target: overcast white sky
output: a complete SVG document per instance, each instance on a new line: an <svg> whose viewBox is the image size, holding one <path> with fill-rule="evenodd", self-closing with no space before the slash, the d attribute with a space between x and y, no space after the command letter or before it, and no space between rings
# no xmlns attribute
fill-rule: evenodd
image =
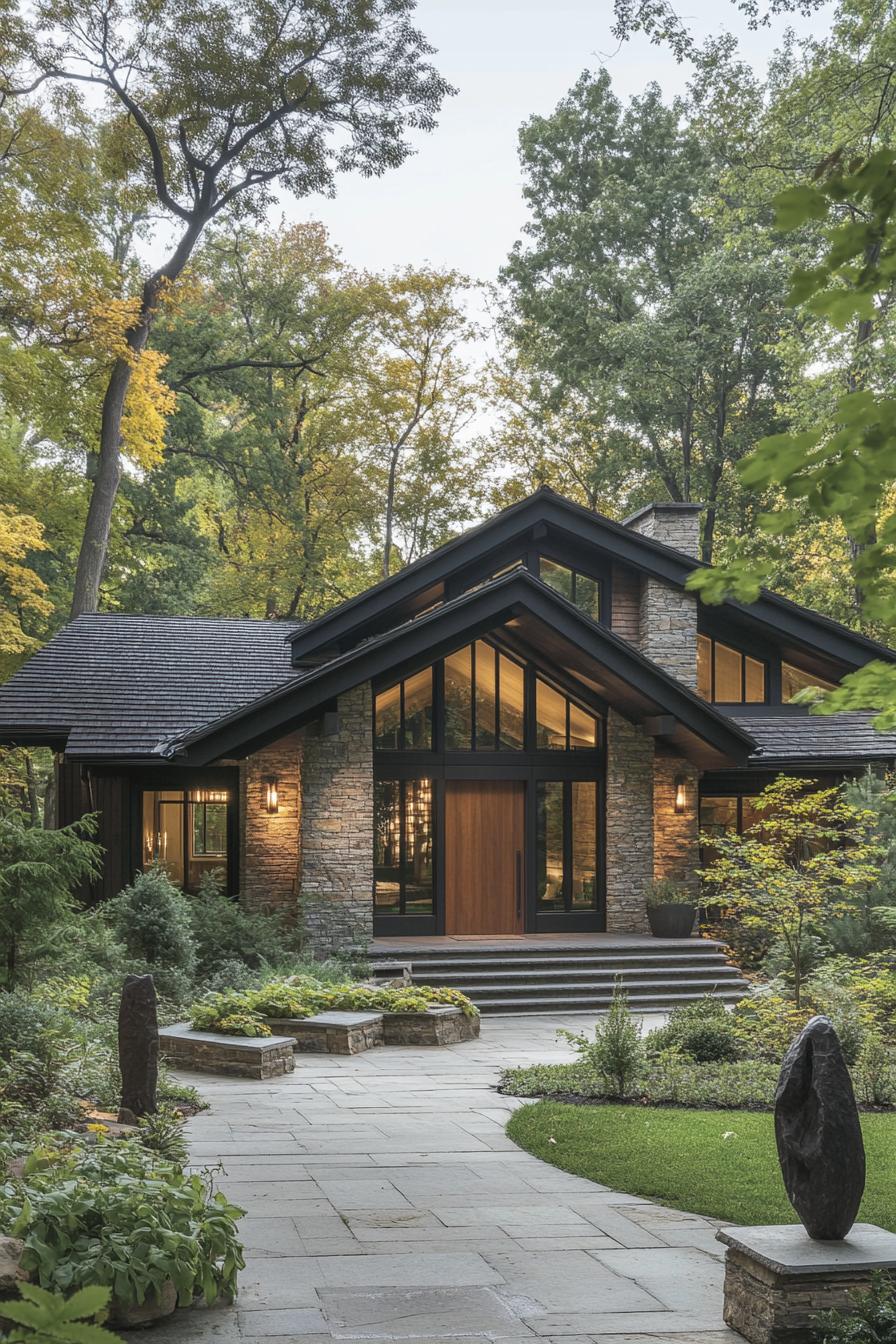
<svg viewBox="0 0 896 1344"><path fill-rule="evenodd" d="M625 99L655 79L669 97L683 89L688 74L667 51L639 38L619 48L610 33L613 17L611 0L418 0L417 22L437 51L434 63L459 91L446 103L437 132L419 138L418 151L402 168L378 179L342 178L336 198L282 203L288 218L321 218L350 265L379 270L406 264L451 266L481 280L493 280L525 221L516 146L519 126L533 113L548 114L584 69L608 66L616 92ZM722 0L683 0L681 9L698 37L728 28L743 36L743 52L754 65L763 67L785 25L750 34L733 4Z"/></svg>

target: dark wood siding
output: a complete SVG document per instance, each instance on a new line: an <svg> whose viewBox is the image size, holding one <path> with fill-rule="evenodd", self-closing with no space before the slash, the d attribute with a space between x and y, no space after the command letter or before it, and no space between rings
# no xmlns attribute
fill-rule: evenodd
<svg viewBox="0 0 896 1344"><path fill-rule="evenodd" d="M96 838L105 850L102 876L94 883L85 885L80 894L82 899L92 902L116 895L132 876L132 852L130 793L130 779L125 775L93 770L63 758L57 764L57 813L59 826L68 825L88 813L99 812L99 830Z"/></svg>

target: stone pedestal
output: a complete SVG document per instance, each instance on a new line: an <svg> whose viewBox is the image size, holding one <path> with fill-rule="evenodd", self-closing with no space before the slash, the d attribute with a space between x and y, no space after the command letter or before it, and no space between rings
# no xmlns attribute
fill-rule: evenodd
<svg viewBox="0 0 896 1344"><path fill-rule="evenodd" d="M869 1288L873 1273L884 1271L896 1276L896 1235L870 1224L855 1224L846 1240L831 1242L812 1241L801 1225L721 1228L716 1238L727 1246L724 1291L724 1322L754 1344L808 1344L812 1337L811 1322L820 1311L849 1308L850 1294Z"/></svg>
<svg viewBox="0 0 896 1344"><path fill-rule="evenodd" d="M384 1044L383 1013L332 1011L314 1015L303 1019L265 1019L273 1033L292 1036L298 1052L327 1053L346 1055L356 1054Z"/></svg>

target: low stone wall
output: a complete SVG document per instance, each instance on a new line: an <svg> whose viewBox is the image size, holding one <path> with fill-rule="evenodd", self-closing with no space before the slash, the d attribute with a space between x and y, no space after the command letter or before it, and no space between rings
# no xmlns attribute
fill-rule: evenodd
<svg viewBox="0 0 896 1344"><path fill-rule="evenodd" d="M265 1019L272 1032L293 1038L296 1051L303 1053L329 1053L341 1055L353 1055L384 1044L383 1013L372 1013L331 1011L302 1019Z"/></svg>
<svg viewBox="0 0 896 1344"><path fill-rule="evenodd" d="M384 1036L386 1045L405 1045L440 1046L456 1044L478 1038L480 1031L480 1020L478 1016L468 1017L459 1008L437 1005L423 1012L384 1013Z"/></svg>
<svg viewBox="0 0 896 1344"><path fill-rule="evenodd" d="M215 1033L194 1031L185 1023L159 1030L159 1051L172 1067L195 1071L246 1077L264 1080L281 1076L295 1070L294 1039L288 1036L248 1038Z"/></svg>

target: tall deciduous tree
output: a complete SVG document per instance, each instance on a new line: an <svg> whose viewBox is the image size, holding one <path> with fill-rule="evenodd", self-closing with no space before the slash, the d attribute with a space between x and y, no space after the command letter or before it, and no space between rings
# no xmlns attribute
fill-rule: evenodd
<svg viewBox="0 0 896 1344"><path fill-rule="evenodd" d="M658 492L676 500L699 499L708 504L702 552L711 558L716 519L734 465L762 433L775 427L782 369L774 348L790 322L780 298L787 263L759 220L740 216L739 201L724 199L720 189L723 161L695 122L696 109L679 100L667 106L654 85L623 108L604 73L584 74L550 117L534 117L521 131L520 148L530 220L503 273L510 301L507 323L525 364L539 378L555 411L572 395L590 420L599 449L591 480L622 481L622 508Z"/></svg>
<svg viewBox="0 0 896 1344"><path fill-rule="evenodd" d="M263 211L276 183L298 196L332 190L336 173L351 169L375 175L401 163L409 152L408 128L430 129L448 86L425 58L431 50L410 21L414 0L249 0L239 8L163 0L44 0L35 12L3 23L0 98L29 97L45 83L94 86L103 94L110 121L121 121L140 148L140 159L172 240L165 260L145 278L128 311L104 393L98 457L75 582L73 613L96 609L122 467L124 421L129 390L147 362L149 334L173 283L178 280L208 225L231 215Z"/></svg>

